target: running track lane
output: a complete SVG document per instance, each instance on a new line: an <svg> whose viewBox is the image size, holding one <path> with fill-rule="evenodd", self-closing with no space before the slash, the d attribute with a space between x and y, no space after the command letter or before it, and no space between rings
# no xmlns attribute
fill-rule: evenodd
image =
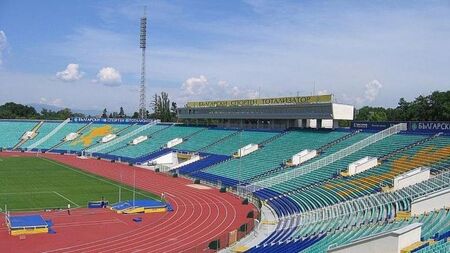
<svg viewBox="0 0 450 253"><path fill-rule="evenodd" d="M175 211L165 219L155 224L148 224L110 237L82 243L74 243L68 238L66 247L53 248L45 252L173 252L194 252L204 250L213 239L222 238L221 245L226 245L227 233L234 230L244 223L252 223L251 219L246 219L246 214L254 208L249 205L241 205L240 200L231 194L219 193L218 189L199 190L185 185L192 183L188 180L179 178L175 179L162 174L122 164L112 163L105 161L88 159L88 160L79 159L74 156L45 154L41 156L108 178L119 181L122 173L122 183L133 185L133 170L136 171L136 187L158 194L167 193L167 199L174 207Z"/></svg>

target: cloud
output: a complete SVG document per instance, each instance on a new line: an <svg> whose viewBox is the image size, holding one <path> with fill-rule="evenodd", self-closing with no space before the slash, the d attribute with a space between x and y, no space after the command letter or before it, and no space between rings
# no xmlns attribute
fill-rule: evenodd
<svg viewBox="0 0 450 253"><path fill-rule="evenodd" d="M369 83L365 85L365 90L364 95L366 100L370 102L374 101L378 95L381 88L382 88L382 84L377 80L374 80Z"/></svg>
<svg viewBox="0 0 450 253"><path fill-rule="evenodd" d="M0 64L1 66L2 62L3 53L5 50L7 46L7 39L6 35L4 31L0 30Z"/></svg>
<svg viewBox="0 0 450 253"><path fill-rule="evenodd" d="M69 63L71 64L68 64L65 70L61 71L56 73L56 78L60 79L60 80L68 82L75 81L81 79L84 74L83 72L80 72L79 68L79 64Z"/></svg>
<svg viewBox="0 0 450 253"><path fill-rule="evenodd" d="M243 89L224 80L220 80L216 82L210 82L205 75L201 75L197 77L191 77L187 79L183 83L181 87L182 94L182 98L188 100L207 100L222 99L245 98L253 98L257 96L257 92L253 90L249 89Z"/></svg>
<svg viewBox="0 0 450 253"><path fill-rule="evenodd" d="M192 77L187 79L182 85L182 89L185 93L186 94L190 96L193 95L198 95L204 92L205 87L208 85L208 81L206 77L203 75L198 76L200 77Z"/></svg>
<svg viewBox="0 0 450 253"><path fill-rule="evenodd" d="M42 104L50 105L58 107L62 107L63 105L63 100L61 98L49 99L45 97L41 97L39 100L39 103Z"/></svg>
<svg viewBox="0 0 450 253"><path fill-rule="evenodd" d="M408 99L439 89L446 89L450 75L448 68L450 57L449 6L441 3L429 4L416 3L404 8L394 8L390 5L345 3L337 2L332 3L292 1L247 0L248 5L239 4L231 6L236 10L230 13L228 8L214 9L203 3L175 4L175 12L167 12L159 8L150 7L155 41L148 47L148 93L168 91L172 99L180 104L186 99L212 99L226 96L215 90L231 92L229 97L256 97L260 89L262 97L295 95L300 89L301 95L310 94L314 88L313 81L318 84L318 90L325 89L335 92L337 99L347 97L348 103L354 104L357 97L359 103L367 103L364 84L376 77L384 83L376 96L371 105L395 106L400 95ZM38 74L43 59L56 63L62 59L76 59L84 71L93 73L92 80L100 67L113 66L120 71L124 83L138 84L140 53L136 40L136 21L141 13L134 3L114 4L102 4L113 10L101 19L107 20L106 24L101 21L94 24L76 23L66 36L60 36L59 41L25 44L23 50L17 48L17 60L37 61L33 64L22 64ZM63 98L66 104L82 105L93 103L91 93L72 103L71 95L61 96L53 89L48 89L52 96ZM205 88L194 82L181 91L180 86L190 77L198 78L202 73L208 81ZM93 87L92 81L82 79L76 85L80 87L85 80ZM119 107L124 100L110 101ZM25 97L25 89L14 96ZM153 14L168 16L155 20ZM5 82L1 86L3 100ZM8 40L13 40L8 29ZM35 81L37 87L45 86ZM119 91L118 87L107 90ZM136 91L132 96L139 98ZM220 80L227 80L219 86ZM96 86L106 87L98 82ZM126 8L125 12L118 5ZM116 99L116 94L110 94ZM19 81L11 80L14 84Z"/></svg>
<svg viewBox="0 0 450 253"><path fill-rule="evenodd" d="M342 100L343 102L351 104L355 104L357 107L367 105L372 102L376 100L383 86L378 80L373 80L365 85L364 86L364 91L363 95L357 96L352 96L348 94L345 92L341 94L338 94L338 100Z"/></svg>
<svg viewBox="0 0 450 253"><path fill-rule="evenodd" d="M330 92L329 91L325 89L326 90L321 90L317 91L317 95L327 95L332 93Z"/></svg>
<svg viewBox="0 0 450 253"><path fill-rule="evenodd" d="M119 71L112 67L103 67L97 74L97 79L93 81L103 84L107 86L118 86L122 83L122 79L121 75Z"/></svg>
<svg viewBox="0 0 450 253"><path fill-rule="evenodd" d="M77 85L63 85L65 82L58 79L53 80L45 74L13 73L7 72L0 72L0 104L11 101L19 103L26 104L37 102L43 104L54 105L60 107L76 108L83 110L91 110L100 111L106 107L110 111L118 111L121 105L125 111L131 113L137 110L139 99L139 93L135 88L127 85L123 85L113 88L107 87L99 82L93 83L86 78L77 81ZM173 94L174 91L168 90L169 94Z"/></svg>

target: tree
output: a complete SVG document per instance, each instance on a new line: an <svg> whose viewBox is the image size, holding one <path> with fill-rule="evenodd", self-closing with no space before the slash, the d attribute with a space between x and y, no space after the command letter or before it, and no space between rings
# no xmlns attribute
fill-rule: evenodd
<svg viewBox="0 0 450 253"><path fill-rule="evenodd" d="M151 116L153 118L160 118L160 109L158 105L159 105L159 98L158 94L155 93L150 104L150 108L152 109L153 113Z"/></svg>
<svg viewBox="0 0 450 253"><path fill-rule="evenodd" d="M365 106L358 110L356 117L357 120L377 121L384 121L388 120L387 116L386 109L381 107L373 107Z"/></svg>
<svg viewBox="0 0 450 253"><path fill-rule="evenodd" d="M7 119L32 119L37 118L40 116L33 107L20 104L17 104L12 102L8 102L1 106L0 107L0 118Z"/></svg>
<svg viewBox="0 0 450 253"><path fill-rule="evenodd" d="M176 102L172 102L171 105L171 116L173 120L176 120L177 118L177 104Z"/></svg>
<svg viewBox="0 0 450 253"><path fill-rule="evenodd" d="M58 118L66 119L71 117L72 116L72 112L71 111L69 108L64 108L64 109L57 112Z"/></svg>
<svg viewBox="0 0 450 253"><path fill-rule="evenodd" d="M104 108L101 118L108 118L107 114L107 110L108 109Z"/></svg>
<svg viewBox="0 0 450 253"><path fill-rule="evenodd" d="M358 110L356 117L357 120L378 121L446 121L450 120L450 91L443 92L435 91L431 95L425 96L421 95L410 102L407 101L401 97L396 108L371 107L365 106Z"/></svg>
<svg viewBox="0 0 450 253"><path fill-rule="evenodd" d="M164 122L169 122L174 120L173 110L177 111L176 110L176 103L171 104L168 93L162 91L160 95L156 94L153 97L152 101L150 105L154 113L150 116L153 118L159 119Z"/></svg>
<svg viewBox="0 0 450 253"><path fill-rule="evenodd" d="M168 122L172 121L172 117L170 111L170 100L168 94L165 92L161 92L160 101L160 105L161 121Z"/></svg>
<svg viewBox="0 0 450 253"><path fill-rule="evenodd" d="M123 118L127 115L125 115L123 107L120 107L119 114L117 115L121 118Z"/></svg>

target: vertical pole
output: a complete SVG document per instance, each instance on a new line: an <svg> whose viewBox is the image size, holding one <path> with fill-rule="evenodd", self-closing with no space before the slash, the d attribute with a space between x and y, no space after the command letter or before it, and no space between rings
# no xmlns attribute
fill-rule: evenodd
<svg viewBox="0 0 450 253"><path fill-rule="evenodd" d="M145 88L145 60L146 38L146 28L147 24L146 11L146 5L144 8L144 15L141 17L140 22L140 39L141 57L142 57L141 66L140 95L139 108L140 118L145 119L147 115L146 105Z"/></svg>
<svg viewBox="0 0 450 253"><path fill-rule="evenodd" d="M122 170L120 170L120 182L121 184L119 186L119 201L117 202L121 202L121 192L123 180L122 177Z"/></svg>
<svg viewBox="0 0 450 253"><path fill-rule="evenodd" d="M133 186L133 206L135 206L135 202L136 190L136 170L134 166L133 168L133 175L134 179Z"/></svg>
<svg viewBox="0 0 450 253"><path fill-rule="evenodd" d="M242 156L241 150L242 146L242 129L239 130L241 130L239 134L239 156L238 160L239 158L238 174L238 184L240 187L241 183L241 172L242 160L241 162Z"/></svg>

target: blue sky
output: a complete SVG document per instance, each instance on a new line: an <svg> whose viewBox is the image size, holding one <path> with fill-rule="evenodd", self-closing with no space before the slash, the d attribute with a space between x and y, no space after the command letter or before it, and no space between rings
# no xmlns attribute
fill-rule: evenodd
<svg viewBox="0 0 450 253"><path fill-rule="evenodd" d="M99 110L105 107L115 110L122 105L129 112L135 111L138 104L138 89L140 65L140 53L138 45L139 19L143 12L142 6L146 5L148 14L147 84L148 96L156 92L167 91L173 100L182 106L187 100L303 95L333 93L337 102L348 103L358 106L367 105L395 106L400 96L411 100L420 94L427 94L434 90L447 90L450 86L450 1L271 1L267 0L223 1L42 1L1 0L0 5L0 102L40 103L84 109Z"/></svg>

